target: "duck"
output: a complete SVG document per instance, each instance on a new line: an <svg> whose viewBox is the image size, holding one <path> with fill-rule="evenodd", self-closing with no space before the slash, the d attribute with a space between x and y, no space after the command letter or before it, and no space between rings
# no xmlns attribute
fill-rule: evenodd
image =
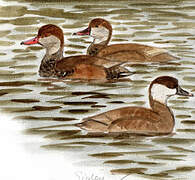
<svg viewBox="0 0 195 180"><path fill-rule="evenodd" d="M169 54L165 49L136 43L116 44L108 45L111 39L112 33L112 27L110 23L106 20L102 18L96 18L92 20L91 20L87 28L81 31L79 31L75 33L72 34L75 35L80 35L78 36L88 35L92 37L93 41L90 45L87 50L87 54L93 56L102 57L111 60L115 60L123 62L167 62L167 61L179 59L179 58Z"/></svg>
<svg viewBox="0 0 195 180"><path fill-rule="evenodd" d="M63 57L64 43L64 37L63 32L61 28L53 24L48 24L39 28L38 33L34 38L27 40L21 42L21 45L29 45L38 44L42 46L42 47L46 49L46 53L41 62L39 69L39 75L42 77L53 77L71 79L81 79L92 80L101 79L99 80L108 79L117 79L122 76L123 73L128 73L129 71L125 68L121 67L121 62L112 61L112 62L99 57L95 57L88 55L79 55L75 56Z"/></svg>
<svg viewBox="0 0 195 180"><path fill-rule="evenodd" d="M83 119L81 123L77 123L76 126L89 132L96 133L124 133L143 134L147 135L154 134L169 134L174 130L175 121L173 113L167 105L167 101L170 97L175 95L192 97L194 94L190 93L183 89L181 87L178 83L177 79L171 76L160 76L152 81L149 87L149 98L150 108L132 106L115 109L93 116L89 117Z"/></svg>

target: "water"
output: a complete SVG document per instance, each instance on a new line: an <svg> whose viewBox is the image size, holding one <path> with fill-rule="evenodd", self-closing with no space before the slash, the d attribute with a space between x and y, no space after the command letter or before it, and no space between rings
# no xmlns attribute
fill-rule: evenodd
<svg viewBox="0 0 195 180"><path fill-rule="evenodd" d="M168 103L174 113L176 122L174 133L168 136L158 137L130 136L91 135L75 127L74 124L79 122L83 118L115 108L131 105L143 106L148 107L147 87L155 77L162 75L170 75L178 78L182 87L195 93L195 42L194 32L195 28L195 2L191 0L166 0L162 1L152 0L145 0L119 1L95 1L77 1L59 2L51 1L47 3L39 1L1 1L0 12L0 22L1 26L0 35L0 107L2 111L12 115L17 122L23 124L25 133L31 137L37 136L43 138L40 148L46 151L64 152L66 156L71 156L76 159L75 166L104 167L106 172L115 176L120 175L135 174L148 179L194 179L195 161L194 151L195 145L195 103L194 98L178 97L171 98ZM94 83L96 82L84 82L65 80L47 79L39 77L37 72L41 60L45 51L39 46L32 46L28 47L19 45L21 41L35 36L39 27L48 23L56 24L63 29L65 38L65 56L84 54L92 39L88 37L82 37L72 36L72 33L87 27L89 21L96 17L103 17L112 23L114 31L111 43L122 43L133 42L146 44L164 48L182 59L162 64L134 64L129 68L137 73L124 81ZM33 149L35 143L26 149Z"/></svg>

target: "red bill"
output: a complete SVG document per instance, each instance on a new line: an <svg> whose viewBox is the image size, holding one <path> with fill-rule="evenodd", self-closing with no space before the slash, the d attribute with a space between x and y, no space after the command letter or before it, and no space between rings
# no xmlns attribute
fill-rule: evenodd
<svg viewBox="0 0 195 180"><path fill-rule="evenodd" d="M39 42L38 41L38 37L36 37L29 40L23 41L22 40L21 45L27 45L38 44Z"/></svg>
<svg viewBox="0 0 195 180"><path fill-rule="evenodd" d="M72 34L75 35L82 35L80 36L85 35L90 35L90 28L89 27L83 30Z"/></svg>

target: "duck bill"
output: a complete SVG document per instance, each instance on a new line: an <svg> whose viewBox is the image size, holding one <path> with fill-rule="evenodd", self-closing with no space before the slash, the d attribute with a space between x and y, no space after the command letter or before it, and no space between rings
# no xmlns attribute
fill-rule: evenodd
<svg viewBox="0 0 195 180"><path fill-rule="evenodd" d="M182 96L188 96L192 97L195 96L191 93L190 93L183 89L179 86L178 86L176 94Z"/></svg>
<svg viewBox="0 0 195 180"><path fill-rule="evenodd" d="M74 33L72 34L75 35L80 35L81 36L86 35L90 35L90 28L89 27L81 31Z"/></svg>
<svg viewBox="0 0 195 180"><path fill-rule="evenodd" d="M38 44L39 42L38 41L38 37L36 37L25 41L23 41L19 44L23 45L27 45Z"/></svg>

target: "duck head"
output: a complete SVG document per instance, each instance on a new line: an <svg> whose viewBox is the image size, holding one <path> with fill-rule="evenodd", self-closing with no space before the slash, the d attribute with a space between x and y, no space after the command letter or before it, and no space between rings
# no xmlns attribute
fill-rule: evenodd
<svg viewBox="0 0 195 180"><path fill-rule="evenodd" d="M86 29L83 30L73 34L74 35L89 35L94 38L94 44L98 44L103 42L107 42L107 44L110 40L112 35L112 27L110 23L106 20L101 18L96 18L92 20L91 21Z"/></svg>
<svg viewBox="0 0 195 180"><path fill-rule="evenodd" d="M29 40L23 41L22 40L21 45L26 45L39 44L45 48L46 50L46 54L50 55L54 54L60 50L64 51L63 50L64 44L64 38L62 29L57 26L52 24L48 24L41 27L38 32L37 36Z"/></svg>
<svg viewBox="0 0 195 180"><path fill-rule="evenodd" d="M193 96L193 94L188 92L180 87L176 78L169 76L161 76L152 81L152 83L151 83L149 88L150 104L152 99L166 105L167 101L168 98L175 95L184 96Z"/></svg>

